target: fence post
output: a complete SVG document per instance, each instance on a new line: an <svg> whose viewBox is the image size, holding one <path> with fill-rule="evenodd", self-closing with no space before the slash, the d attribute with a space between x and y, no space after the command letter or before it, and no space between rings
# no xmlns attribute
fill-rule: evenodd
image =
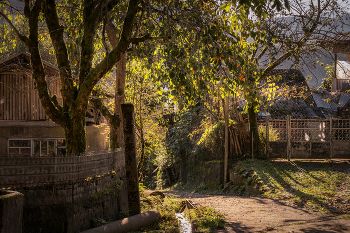
<svg viewBox="0 0 350 233"><path fill-rule="evenodd" d="M269 118L267 115L266 120L266 157L269 158Z"/></svg>
<svg viewBox="0 0 350 233"><path fill-rule="evenodd" d="M138 176L136 156L135 136L134 123L134 105L130 104L123 104L121 105L123 121L124 142L125 150L125 164L127 184L128 202L129 208L131 215L140 214L140 202L139 189Z"/></svg>
<svg viewBox="0 0 350 233"><path fill-rule="evenodd" d="M225 99L225 107L224 111L225 125L225 148L224 165L224 185L226 185L227 181L228 160L228 156L229 138L228 127L229 123L228 119L229 119L228 115L229 111L229 96L226 96Z"/></svg>
<svg viewBox="0 0 350 233"><path fill-rule="evenodd" d="M330 124L330 130L329 134L330 138L330 159L332 159L333 155L333 151L332 136L332 117L331 115L329 120Z"/></svg>
<svg viewBox="0 0 350 233"><path fill-rule="evenodd" d="M287 138L287 157L288 161L290 161L291 155L290 156L291 150L290 151L291 147L290 149L291 145L291 133L290 129L291 131L290 126L291 126L290 123L290 115L288 115L287 118L286 122Z"/></svg>

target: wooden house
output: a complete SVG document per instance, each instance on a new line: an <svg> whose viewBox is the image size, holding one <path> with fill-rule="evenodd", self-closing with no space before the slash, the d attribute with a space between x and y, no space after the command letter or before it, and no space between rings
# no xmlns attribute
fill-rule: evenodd
<svg viewBox="0 0 350 233"><path fill-rule="evenodd" d="M18 154L32 156L54 155L65 154L64 129L49 119L44 110L38 95L35 82L31 77L30 54L22 51L0 61L0 154ZM101 122L101 114L96 110L90 106L87 113L87 121L89 126L86 127L87 141L87 150L92 151L103 150L108 148L106 125L99 125ZM62 99L60 91L61 87L57 66L45 61L43 62L50 95L57 95L58 103L62 105Z"/></svg>

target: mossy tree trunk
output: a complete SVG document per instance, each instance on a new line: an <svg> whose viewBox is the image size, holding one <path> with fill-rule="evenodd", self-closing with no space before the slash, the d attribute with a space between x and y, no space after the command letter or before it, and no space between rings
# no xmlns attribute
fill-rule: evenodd
<svg viewBox="0 0 350 233"><path fill-rule="evenodd" d="M264 157L260 150L261 146L261 141L259 136L257 118L257 112L255 111L254 104L258 104L258 102L255 102L248 106L248 116L249 120L250 136L251 140L253 140L253 143L251 143L253 150L252 152L255 159L256 158L263 159Z"/></svg>
<svg viewBox="0 0 350 233"><path fill-rule="evenodd" d="M72 72L70 59L65 38L65 31L61 23L58 12L57 2L40 0L32 1L24 0L24 14L28 21L29 29L29 35L27 36L21 34L20 32L5 15L2 15L21 41L23 41L30 51L31 55L32 76L36 83L38 88L38 94L46 114L55 122L61 126L65 132L67 154L79 154L86 151L85 123L85 116L89 97L93 88L98 82L124 55L130 43L137 43L152 39L151 37L139 38L132 38L134 20L137 14L140 10L139 4L141 0L130 0L127 7L121 28L120 38L117 44L105 57L101 62L93 66L93 58L95 54L95 37L106 14L119 4L119 1L103 1L85 0L82 4L82 18L76 19L77 21L81 20L81 29L83 32L80 38L80 42L79 74L78 78L72 76ZM58 72L62 86L61 91L63 102L62 107L58 102L56 96L50 96L47 83L45 78L46 76L39 49L39 13L43 13L43 18L48 29L59 71ZM115 116L111 121L119 127L119 116ZM69 17L78 17L78 14L73 13Z"/></svg>

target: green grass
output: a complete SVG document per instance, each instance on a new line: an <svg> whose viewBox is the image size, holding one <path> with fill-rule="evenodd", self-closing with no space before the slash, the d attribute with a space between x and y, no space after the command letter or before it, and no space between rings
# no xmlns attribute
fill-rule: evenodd
<svg viewBox="0 0 350 233"><path fill-rule="evenodd" d="M179 213L184 207L185 203L185 199L181 200L176 200L173 196L168 196L165 198L161 198L157 196L148 196L147 198L143 198L141 202L141 212L145 212L147 211L156 209L160 212L161 218L153 224L142 228L137 229L132 232L179 232L179 223L176 217L175 218L175 213ZM217 212L213 209L208 207L200 207L190 211L189 217L191 220L196 222L197 229L200 229L200 232L213 232L213 229L222 228L224 225L223 215Z"/></svg>
<svg viewBox="0 0 350 233"><path fill-rule="evenodd" d="M197 231L202 232L213 232L214 229L223 228L224 228L225 221L223 220L224 216L213 209L209 207L197 207L199 208L191 209L189 212L189 219L193 222L195 222Z"/></svg>
<svg viewBox="0 0 350 233"><path fill-rule="evenodd" d="M350 172L349 174L350 164L346 162L319 161L315 162L311 161L279 161L257 160L247 160L239 162L238 166L247 171L254 170L262 184L263 189L268 190L261 195L265 197L282 199L287 204L293 206L304 207L310 210L319 212L325 214L331 214L350 213Z"/></svg>
<svg viewBox="0 0 350 233"><path fill-rule="evenodd" d="M184 184L180 182L175 184L169 188L163 190L172 190L181 191L196 192L204 194L214 194L216 195L225 194L224 190L223 189L223 185L218 185L216 184L217 187L213 188L209 187L203 182L199 184L196 184L192 182L188 182L185 184Z"/></svg>

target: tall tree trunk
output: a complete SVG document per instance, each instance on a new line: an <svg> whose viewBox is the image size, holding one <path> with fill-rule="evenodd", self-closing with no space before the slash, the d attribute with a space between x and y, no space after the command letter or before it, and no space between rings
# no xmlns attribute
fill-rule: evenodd
<svg viewBox="0 0 350 233"><path fill-rule="evenodd" d="M120 147L124 147L124 140L122 126L123 125L122 116L121 105L125 103L125 90L126 70L126 53L125 53L117 64L116 78L115 97L115 115L119 116L120 122L119 126L117 128L117 138L119 146Z"/></svg>
<svg viewBox="0 0 350 233"><path fill-rule="evenodd" d="M253 144L253 149L252 153L254 153L254 157L257 158L262 159L263 157L264 156L260 153L261 143L259 136L257 120L257 113L254 109L254 104L260 104L258 103L253 103L248 106L249 128L250 126L250 136L253 141L252 146Z"/></svg>
<svg viewBox="0 0 350 233"><path fill-rule="evenodd" d="M71 121L64 127L65 131L66 148L68 150L66 151L67 155L78 155L81 153L86 151L86 141L85 118L85 114L79 114L81 115L73 116L73 117Z"/></svg>
<svg viewBox="0 0 350 233"><path fill-rule="evenodd" d="M115 100L114 117L118 116L120 120L118 125L113 125L113 121L110 121L110 145L111 149L115 149L119 147L124 147L124 142L122 124L123 126L122 117L121 104L125 103L125 90L126 68L126 53L124 53L120 60L116 63L116 71L115 94ZM106 31L113 48L117 46L118 42L117 35L117 31L112 21L106 25Z"/></svg>
<svg viewBox="0 0 350 233"><path fill-rule="evenodd" d="M140 159L138 165L138 169L139 179L142 179L141 174L141 170L144 162L145 156L145 143L143 126L142 109L142 102L143 94L142 96L143 90L143 82L142 80L140 89L139 106L139 111L138 109L139 117L139 122L140 122L139 126L139 130L141 146L141 150Z"/></svg>

